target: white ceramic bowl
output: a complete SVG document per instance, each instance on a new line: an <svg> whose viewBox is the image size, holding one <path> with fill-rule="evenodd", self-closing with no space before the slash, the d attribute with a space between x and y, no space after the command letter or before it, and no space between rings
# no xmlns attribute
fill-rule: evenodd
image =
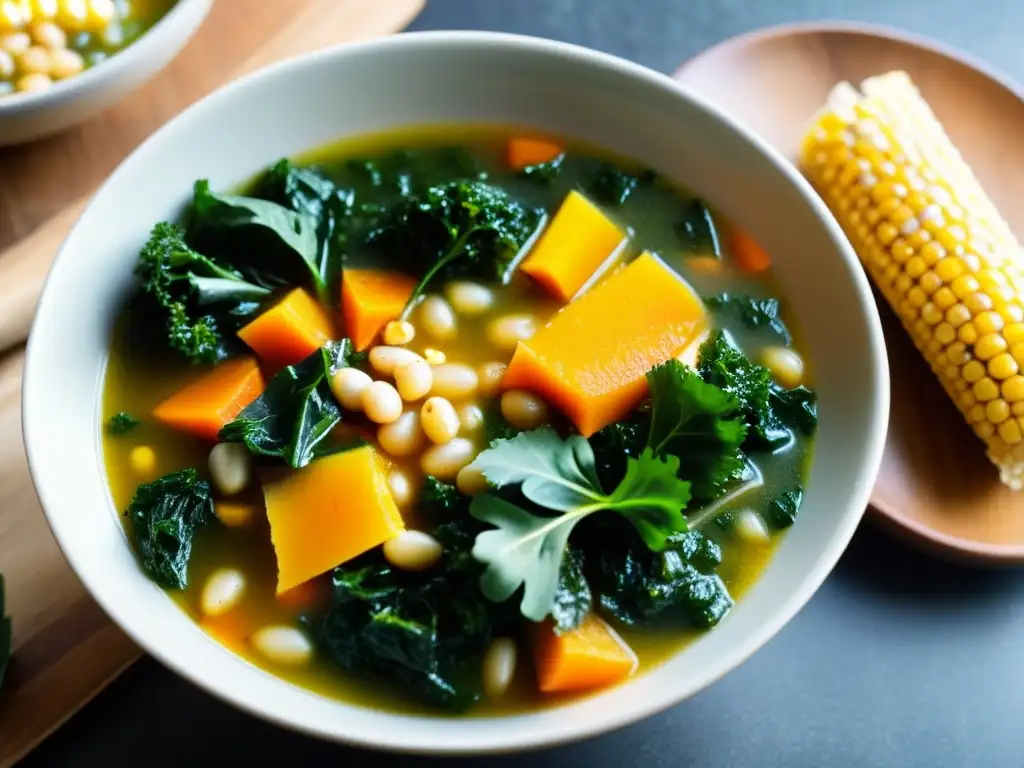
<svg viewBox="0 0 1024 768"><path fill-rule="evenodd" d="M888 413L887 369L880 326L867 281L834 220L798 173L762 141L668 78L617 58L573 46L514 36L478 33L424 33L404 35L304 56L250 76L208 97L163 127L119 167L95 197L60 252L45 286L30 339L24 381L24 432L33 478L54 534L73 568L102 607L142 647L193 682L246 710L307 733L356 744L419 752L472 753L524 749L582 738L638 720L690 696L741 663L779 630L810 597L834 565L860 521L880 460ZM350 706L283 682L234 655L203 634L139 569L119 523L105 480L100 449L100 395L112 325L130 286L133 261L153 222L176 215L200 176L219 189L240 182L279 158L346 136L412 124L457 122L521 125L570 135L636 158L693 189L753 234L775 255L776 268L801 323L820 392L820 430L804 508L766 573L725 620L655 672L596 696L521 716L456 718L406 716Z"/></svg>
<svg viewBox="0 0 1024 768"><path fill-rule="evenodd" d="M47 137L78 124L105 108L112 105L129 92L144 83L170 62L191 38L210 10L212 0L179 0L166 15L128 47L81 74L59 82L45 91L0 97L0 146L13 145Z"/></svg>

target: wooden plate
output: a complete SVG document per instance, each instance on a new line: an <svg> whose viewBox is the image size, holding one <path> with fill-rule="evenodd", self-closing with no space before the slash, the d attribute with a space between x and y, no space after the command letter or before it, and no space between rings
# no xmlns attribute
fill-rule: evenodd
<svg viewBox="0 0 1024 768"><path fill-rule="evenodd" d="M892 29L857 24L817 23L775 27L735 37L696 56L674 73L676 78L747 124L793 161L805 126L835 83L845 80L855 84L869 76L896 69L907 70L1013 230L1024 237L1024 197L1020 193L1019 174L1024 162L1024 88L993 68L943 44ZM967 426L884 301L879 297L891 372L891 411L889 435L880 475L871 498L876 518L939 555L981 564L1024 564L1024 493L1016 494L1000 484L997 472L984 455L983 445Z"/></svg>

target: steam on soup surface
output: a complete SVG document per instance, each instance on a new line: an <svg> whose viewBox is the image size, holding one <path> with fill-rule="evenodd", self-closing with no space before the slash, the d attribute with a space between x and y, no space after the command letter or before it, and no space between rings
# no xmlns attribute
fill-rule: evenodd
<svg viewBox="0 0 1024 768"><path fill-rule="evenodd" d="M531 708L603 689L656 666L695 635L715 627L766 566L780 534L797 518L817 417L809 370L762 249L695 199L652 173L569 142L485 128L405 132L351 141L269 168L239 196L213 190L201 180L180 224L158 223L139 255L139 288L117 329L106 379L103 436L111 491L141 564L212 637L264 669L328 695L394 710L495 712Z"/></svg>

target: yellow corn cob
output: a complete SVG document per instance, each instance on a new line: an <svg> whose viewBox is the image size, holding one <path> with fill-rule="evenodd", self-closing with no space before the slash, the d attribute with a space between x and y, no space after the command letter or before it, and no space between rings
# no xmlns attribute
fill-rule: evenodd
<svg viewBox="0 0 1024 768"><path fill-rule="evenodd" d="M800 147L800 166L842 226L868 272L963 415L986 446L989 459L999 468L1001 480L1016 491L1024 488L1024 261L1020 245L906 73L892 72L863 81L859 92L849 83L840 83L831 93L826 107L815 118Z"/></svg>
<svg viewBox="0 0 1024 768"><path fill-rule="evenodd" d="M34 22L54 20L67 31L71 32L84 30L95 31L102 30L117 16L117 9L113 0L0 0L0 32L18 31L27 27Z"/></svg>

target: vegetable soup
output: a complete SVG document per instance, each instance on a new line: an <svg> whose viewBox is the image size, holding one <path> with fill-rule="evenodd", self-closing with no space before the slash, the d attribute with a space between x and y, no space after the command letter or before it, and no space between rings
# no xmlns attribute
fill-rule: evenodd
<svg viewBox="0 0 1024 768"><path fill-rule="evenodd" d="M489 128L432 128L348 141L296 160L280 160L235 195L198 181L180 223L157 222L137 261L138 286L117 327L105 382L103 438L111 492L141 566L216 641L286 680L347 701L404 711L489 713L535 708L604 689L650 669L723 619L769 562L780 535L797 519L818 416L810 369L772 275L770 254L695 198L653 172L574 143Z"/></svg>

